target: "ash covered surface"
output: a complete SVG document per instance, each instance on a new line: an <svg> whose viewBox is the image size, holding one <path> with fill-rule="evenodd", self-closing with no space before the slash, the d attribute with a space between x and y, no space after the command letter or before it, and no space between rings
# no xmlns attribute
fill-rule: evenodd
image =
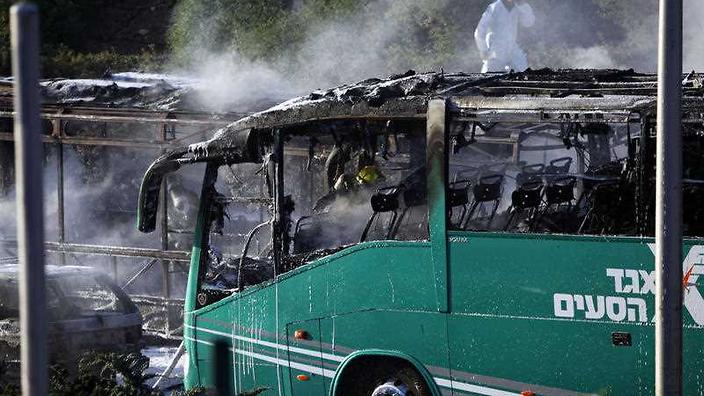
<svg viewBox="0 0 704 396"><path fill-rule="evenodd" d="M57 105L71 107L82 107L126 108L170 112L174 111L212 113L249 113L261 110L274 105L282 100L275 92L271 92L271 98L234 102L225 107L210 102L208 98L213 87L208 81L182 76L164 74L129 72L106 74L102 79L55 79L45 80L40 83L42 99L45 105ZM0 79L0 103L9 107L12 103L12 89L13 79L9 77Z"/></svg>
<svg viewBox="0 0 704 396"><path fill-rule="evenodd" d="M42 83L42 95L46 103L55 104L82 104L103 105L113 107L148 108L148 109L169 111L186 109L191 110L192 105L185 102L190 88L174 86L165 81L161 81L152 83L108 80L90 80L80 79L78 80L58 80L46 81Z"/></svg>

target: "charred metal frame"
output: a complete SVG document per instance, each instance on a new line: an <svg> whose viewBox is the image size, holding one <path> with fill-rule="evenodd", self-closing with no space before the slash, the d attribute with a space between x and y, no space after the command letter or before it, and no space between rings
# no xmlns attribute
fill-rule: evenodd
<svg viewBox="0 0 704 396"><path fill-rule="evenodd" d="M120 246L107 246L72 243L67 242L66 237L64 182L64 145L77 145L115 147L121 147L129 149L156 149L163 153L185 145L191 138L205 138L209 132L216 128L225 126L245 115L234 113L216 115L214 114L190 112L165 112L123 108L89 107L66 107L54 105L44 105L41 110L41 119L50 124L50 134L42 135L42 143L55 146L57 158L57 229L56 242L45 242L45 251L59 254L59 264L65 265L67 256L90 255L110 257L112 277L117 280L119 267L118 257L143 258L147 260L137 272L130 275L126 287L153 267L155 263L160 262L163 280L161 297L140 296L141 299L168 309L172 306L182 307L183 299L171 299L170 270L174 264L187 265L190 259L191 252L169 250L170 234L181 231L169 229L168 215L167 179L162 182L160 198L161 232L159 249L154 249ZM65 132L65 126L67 121L79 121L99 124L128 124L137 123L154 125L156 130L154 136L146 136L140 140L130 140L107 137L68 136ZM0 99L0 118L14 118L16 114L11 104ZM198 131L178 136L169 136L169 131L177 126L198 127ZM15 137L12 131L0 131L0 141L13 142ZM0 246L13 247L17 245L17 240L0 240ZM172 336L167 320L166 336Z"/></svg>

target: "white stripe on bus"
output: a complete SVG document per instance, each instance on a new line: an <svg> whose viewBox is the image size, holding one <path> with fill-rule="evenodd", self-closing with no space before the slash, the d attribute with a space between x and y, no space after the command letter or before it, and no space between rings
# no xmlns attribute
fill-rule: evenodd
<svg viewBox="0 0 704 396"><path fill-rule="evenodd" d="M277 358L248 351L236 349L235 353L291 368L331 378L335 376L335 371ZM520 396L520 394L477 385L460 382L437 377L433 377L434 381L441 387L470 392L477 394L491 396ZM183 337L187 340L211 346L215 343L188 337ZM188 326L193 329L226 336L232 336L225 333ZM306 350L307 354L314 353L310 356L320 356L313 351ZM278 350L285 346L272 343L267 344L277 345ZM229 351L234 351L230 347Z"/></svg>
<svg viewBox="0 0 704 396"><path fill-rule="evenodd" d="M308 372L313 374L322 375L329 378L333 378L335 374L335 371L330 370L295 362L291 362L271 356L256 353L239 349L235 349L234 352L241 355L254 358L271 363L296 369L302 371ZM187 340L205 344L211 346L215 345L213 343L204 341L190 338L191 337L185 337ZM233 348L228 348L230 352L233 352Z"/></svg>
<svg viewBox="0 0 704 396"><path fill-rule="evenodd" d="M283 350L288 350L297 353L315 357L322 357L323 359L341 362L347 357L345 356L339 356L331 354L318 352L311 350L283 345L261 340L231 334L204 328L187 325L185 326L197 331L201 331L212 334L235 339L241 341L253 343L272 348Z"/></svg>

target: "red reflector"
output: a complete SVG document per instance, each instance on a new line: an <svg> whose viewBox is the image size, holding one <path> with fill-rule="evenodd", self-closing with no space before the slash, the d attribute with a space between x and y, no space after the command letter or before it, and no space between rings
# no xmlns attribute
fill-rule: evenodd
<svg viewBox="0 0 704 396"><path fill-rule="evenodd" d="M304 330L296 330L294 334L294 338L296 339L305 340L309 338L308 333Z"/></svg>
<svg viewBox="0 0 704 396"><path fill-rule="evenodd" d="M521 392L521 396L535 396L535 393L529 390L526 390Z"/></svg>
<svg viewBox="0 0 704 396"><path fill-rule="evenodd" d="M311 378L307 375L300 374L295 377L300 381L309 381L310 379Z"/></svg>

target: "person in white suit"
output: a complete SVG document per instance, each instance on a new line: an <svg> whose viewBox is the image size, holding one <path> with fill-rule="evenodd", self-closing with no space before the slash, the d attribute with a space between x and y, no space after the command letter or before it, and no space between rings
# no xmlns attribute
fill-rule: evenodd
<svg viewBox="0 0 704 396"><path fill-rule="evenodd" d="M487 7L475 31L474 37L483 62L482 73L491 72L524 71L528 67L526 54L517 43L519 25L523 27L531 27L535 22L535 16L531 6L524 0L497 0Z"/></svg>

